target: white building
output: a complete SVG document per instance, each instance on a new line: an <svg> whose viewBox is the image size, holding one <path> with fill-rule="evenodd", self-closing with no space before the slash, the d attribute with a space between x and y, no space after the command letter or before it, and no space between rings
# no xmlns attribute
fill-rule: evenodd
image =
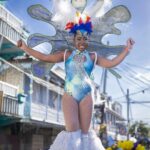
<svg viewBox="0 0 150 150"><path fill-rule="evenodd" d="M103 97L105 98L100 99L100 101L104 101L104 105L102 103L99 104L99 103L95 105L95 110L99 115L97 120L99 120L98 125L101 124L101 118L102 120L103 119L103 124L106 128L106 132L107 136L111 136L114 140L125 140L127 138L127 134L126 121L122 115L122 106L121 104L117 102L113 102L111 101L111 97L105 96ZM103 106L105 107L104 108L104 114L103 114L102 113ZM102 118L102 116L103 115L103 118Z"/></svg>
<svg viewBox="0 0 150 150"><path fill-rule="evenodd" d="M25 56L23 51L16 47L16 42L21 38L25 38L25 32L23 28L23 23L4 7L0 5L0 149L6 149L25 150L31 150L44 149L49 147L57 133L64 128L64 121L61 109L61 97L63 93L63 88L55 82L54 83L55 79L44 76L41 78L30 73L32 67L39 70L40 68L41 70L40 63L36 61L31 58ZM61 79L57 79L56 81L61 84ZM17 56L22 56L17 59L13 59ZM53 83L50 81L54 80Z"/></svg>

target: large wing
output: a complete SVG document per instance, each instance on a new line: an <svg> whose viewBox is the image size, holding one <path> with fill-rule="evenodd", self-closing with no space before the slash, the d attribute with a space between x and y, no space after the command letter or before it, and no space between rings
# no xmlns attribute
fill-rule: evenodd
<svg viewBox="0 0 150 150"><path fill-rule="evenodd" d="M95 17L98 11L101 10L101 9L104 4L104 0L96 0L94 4L93 2L90 6L87 6L83 12L84 13L91 17L91 18Z"/></svg>
<svg viewBox="0 0 150 150"><path fill-rule="evenodd" d="M57 31L56 35L54 36L48 36L41 34L38 33L30 35L28 38L27 45L28 43L28 46L32 48L42 43L47 42L51 44L52 45L52 49L51 53L53 53L53 52L67 49L71 50L73 49L73 45L71 41L67 41L67 40L63 34L62 32Z"/></svg>
<svg viewBox="0 0 150 150"><path fill-rule="evenodd" d="M93 49L91 50L97 51L97 53L105 57L112 55L118 55L124 48L124 46L118 45L115 46L103 45L101 41L103 37L107 34L113 34L120 35L121 33L121 31L117 28L115 26L116 23L124 23L130 20L131 16L131 15L127 7L120 5L121 6L117 6L108 11L104 16L98 18L94 18L93 21L94 25L93 26L93 32L90 38L91 39L90 44L91 42L91 45L89 44L90 47L88 47Z"/></svg>
<svg viewBox="0 0 150 150"><path fill-rule="evenodd" d="M123 45L112 46L104 45L100 42L95 41L91 41L89 42L88 51L96 51L98 55L102 56L103 57L108 57L112 55L119 55L117 54L121 53L125 46Z"/></svg>
<svg viewBox="0 0 150 150"><path fill-rule="evenodd" d="M71 3L73 6L75 8L80 12L82 13L87 5L87 0L71 0Z"/></svg>
<svg viewBox="0 0 150 150"><path fill-rule="evenodd" d="M66 23L71 22L69 21L74 21L74 17L75 17L77 11L73 6L68 0L53 0L53 8L52 6L53 17L52 19L55 23L56 21L56 23L60 30L61 29L63 31L65 27Z"/></svg>
<svg viewBox="0 0 150 150"><path fill-rule="evenodd" d="M31 17L35 19L43 21L48 23L54 27L56 31L56 34L53 36L48 36L37 33L33 34L28 37L27 43L29 46L30 47L34 47L44 42L47 42L51 44L52 46L52 52L62 49L66 49L66 48L70 50L70 49L72 50L73 49L73 45L72 42L69 37L67 32L63 30L60 29L59 21L57 20L58 21L53 21L53 19L55 20L55 18L54 18L56 14L54 15L43 6L39 4L35 5L33 5L28 8L28 12ZM55 11L59 8L58 6L56 7L55 5ZM59 14L59 10L57 14L58 16ZM66 16L65 16L66 18L68 17Z"/></svg>
<svg viewBox="0 0 150 150"><path fill-rule="evenodd" d="M71 50L74 48L73 45L71 38L69 37L67 32L61 27L65 25L60 23L62 23L66 22L71 19L75 15L76 9L74 8L73 7L69 1L61 0L57 1L53 0L54 5L53 8L53 13L49 11L43 6L39 4L35 5L33 5L27 9L30 16L34 18L48 23L52 25L53 25L56 30L56 34L53 36L48 36L40 34L35 34L31 35L28 39L28 43L30 47L33 47L44 42L49 42L52 46L52 52L63 49L67 49ZM115 46L110 46L102 44L101 39L107 34L117 34L117 35L121 34L121 31L117 28L115 26L116 23L124 23L128 21L131 17L131 15L128 9L124 6L120 5L113 8L101 17L94 17L93 16L92 21L94 25L93 30L93 32L90 38L88 51L95 51L100 55L107 57L111 55L117 55L123 50L124 46L119 46L121 45ZM98 6L93 8L93 12L91 12L91 15L93 15L101 8L104 1L100 0L96 2ZM65 16L62 16L62 11L63 10L59 9L63 3L67 4L68 11L64 11L63 14ZM72 9L72 12L68 14L69 13Z"/></svg>
<svg viewBox="0 0 150 150"><path fill-rule="evenodd" d="M56 26L55 22L52 21L52 18L53 14L46 8L40 4L35 4L37 5L32 5L29 7L28 7L27 11L30 16L35 19L43 21L51 24L55 24Z"/></svg>
<svg viewBox="0 0 150 150"><path fill-rule="evenodd" d="M48 63L47 63L39 61L34 61L31 66L31 70L33 75L41 78L45 78L45 75L48 75L50 71L54 64L50 63L52 64Z"/></svg>
<svg viewBox="0 0 150 150"><path fill-rule="evenodd" d="M91 38L95 39L94 40L94 41L101 42L102 37L107 34L115 34L120 35L121 33L121 31L119 29L115 27L115 24L120 23L125 23L130 20L131 16L130 12L129 11L126 6L121 5L119 6L117 6L108 11L104 16L97 18L93 18L93 32Z"/></svg>
<svg viewBox="0 0 150 150"><path fill-rule="evenodd" d="M76 12L76 8L72 7L75 6L75 1L71 3L67 0L53 0L53 7L52 12L51 12L43 6L39 4L30 6L28 9L28 12L31 17L35 19L43 21L51 25L55 28L56 32L57 33L53 36L49 36L43 35L38 33L30 35L27 41L29 47L34 47L46 42L50 43L52 46L51 54L58 50L65 49L67 49L66 48L70 50L74 49L73 43L70 37L66 31L64 29L65 26L68 21L72 21L74 17ZM116 23L124 23L128 21L131 17L131 15L128 9L124 6L117 6L113 8L106 13L101 17L96 17L97 12L101 9L104 3L104 0L97 0L95 6L94 4L84 10L85 4L84 5L83 9L80 11L83 11L90 16L91 16L92 22L94 26L92 35L91 35L89 43L88 51L96 51L98 55L100 55L104 57L107 57L111 55L117 55L124 49L124 45L111 46L102 44L101 39L107 34L117 34L117 35L121 34L121 31L117 28L115 26ZM37 76L42 77L49 72L49 71L53 66L55 64L50 64L39 62L35 62L32 66L32 72ZM120 78L120 76L113 70L108 70L118 78Z"/></svg>

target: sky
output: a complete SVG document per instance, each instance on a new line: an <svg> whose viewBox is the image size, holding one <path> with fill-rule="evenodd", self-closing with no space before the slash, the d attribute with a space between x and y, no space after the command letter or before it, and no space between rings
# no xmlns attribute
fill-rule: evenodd
<svg viewBox="0 0 150 150"><path fill-rule="evenodd" d="M120 65L115 68L122 77L118 83L116 79L113 75L108 72L107 81L107 86L106 90L109 96L111 96L113 101L117 100L119 102L123 105L123 115L126 119L126 100L122 92L123 90L125 94L128 88L131 94L130 99L137 101L150 101L150 51L149 47L150 41L150 16L149 18L150 10L150 1L148 0L140 1L142 0L116 0L110 1L112 0L105 0L105 6L100 13L106 12L115 6L120 5L124 5L128 8L131 13L131 18L129 22L115 25L122 31L121 35L106 35L102 40L103 43L110 42L110 45L125 45L128 38L131 37L135 40L135 45L133 49L124 61ZM52 5L52 2L48 0L7 0L6 7L16 16L23 21L24 25L30 32L30 34L36 33L40 33L48 35L52 35L54 32L54 28L50 27L50 25L32 18L27 14L27 9L30 5L37 4L43 4L46 8L50 10ZM130 113L131 121L141 120L150 124L150 113L149 109L150 107L150 103L145 103L143 104L131 104L131 111ZM96 67L94 74L96 83L101 83L101 74L102 70L100 67ZM122 90L119 90L121 86ZM91 1L89 0L89 5Z"/></svg>

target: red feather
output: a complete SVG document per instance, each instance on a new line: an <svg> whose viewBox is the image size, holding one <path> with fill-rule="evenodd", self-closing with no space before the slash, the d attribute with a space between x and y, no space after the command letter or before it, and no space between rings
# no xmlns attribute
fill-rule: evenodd
<svg viewBox="0 0 150 150"><path fill-rule="evenodd" d="M81 17L80 16L79 23L80 24L84 23L83 22Z"/></svg>
<svg viewBox="0 0 150 150"><path fill-rule="evenodd" d="M86 23L90 21L91 18L88 16L87 15Z"/></svg>
<svg viewBox="0 0 150 150"><path fill-rule="evenodd" d="M74 23L72 22L70 22L66 24L65 30L72 29L72 28L74 25Z"/></svg>

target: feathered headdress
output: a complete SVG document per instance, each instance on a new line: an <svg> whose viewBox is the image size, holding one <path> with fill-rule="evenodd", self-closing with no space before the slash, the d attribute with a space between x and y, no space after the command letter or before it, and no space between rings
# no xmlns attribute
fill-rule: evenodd
<svg viewBox="0 0 150 150"><path fill-rule="evenodd" d="M55 36L50 35L50 36L37 33L33 34L31 34L28 38L28 42L27 42L29 47L34 47L43 43L47 42L51 44L52 46L52 53L58 50L63 49L69 49L74 50L74 48L72 44L72 40L73 39L68 36L67 32L64 32L65 28L69 30L70 32L74 33L83 29L90 33L93 31L93 33L90 37L90 43L88 47L88 50L93 50L93 49L100 55L104 57L107 57L111 55L117 55L122 51L120 50L124 50L124 45L120 46L121 45L117 45L113 47L112 46L104 45L104 43L102 43L102 39L105 35L110 34L114 34L118 35L122 32L115 26L115 24L120 23L125 23L130 20L131 16L131 15L127 7L122 5L116 6L105 13L101 16L101 13L99 13L102 9L105 3L104 0L98 0L90 1L89 2L90 6L86 5L86 8L80 13L84 14L89 15L80 19L80 14L76 15L77 10L72 4L69 0L52 0L54 5L53 6L51 11L50 12L47 8L40 4L33 5L28 8L28 12L32 18L45 22L51 25L55 28L56 32ZM92 26L90 22L90 18L87 16L90 16L92 21L93 27L92 29ZM75 18L73 17L77 16L78 20L77 22ZM81 29L79 30L76 29Z"/></svg>
<svg viewBox="0 0 150 150"><path fill-rule="evenodd" d="M70 30L69 33L73 33L74 35L79 29L80 31L83 30L85 31L89 34L91 34L92 30L92 24L90 20L91 18L89 16L82 14L81 14L78 12L77 11L75 21L73 22L68 22L66 25L65 30L69 30L68 29Z"/></svg>

